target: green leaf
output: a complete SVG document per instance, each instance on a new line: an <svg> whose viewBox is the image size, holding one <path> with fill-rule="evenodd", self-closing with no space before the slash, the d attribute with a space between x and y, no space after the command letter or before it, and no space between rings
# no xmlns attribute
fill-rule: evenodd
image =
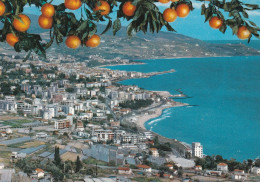
<svg viewBox="0 0 260 182"><path fill-rule="evenodd" d="M109 21L105 29L101 34L101 35L107 32L112 26L112 22L109 18Z"/></svg>
<svg viewBox="0 0 260 182"><path fill-rule="evenodd" d="M115 36L117 32L121 29L121 22L119 18L117 18L113 23L113 35Z"/></svg>

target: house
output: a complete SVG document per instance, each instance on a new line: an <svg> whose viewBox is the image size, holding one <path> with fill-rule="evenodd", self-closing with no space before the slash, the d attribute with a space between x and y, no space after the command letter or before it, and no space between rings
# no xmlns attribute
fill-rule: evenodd
<svg viewBox="0 0 260 182"><path fill-rule="evenodd" d="M44 178L45 173L44 172L42 169L38 168L35 170L35 174L36 174L38 178Z"/></svg>
<svg viewBox="0 0 260 182"><path fill-rule="evenodd" d="M171 170L173 170L173 164L166 164L165 166L169 168Z"/></svg>
<svg viewBox="0 0 260 182"><path fill-rule="evenodd" d="M118 167L118 174L122 174L131 175L132 173L132 169L127 167Z"/></svg>
<svg viewBox="0 0 260 182"><path fill-rule="evenodd" d="M152 172L152 168L150 166L144 165L138 165L136 166L144 172Z"/></svg>
<svg viewBox="0 0 260 182"><path fill-rule="evenodd" d="M235 169L234 172L236 174L244 174L244 170Z"/></svg>
<svg viewBox="0 0 260 182"><path fill-rule="evenodd" d="M260 168L258 167L253 167L251 171L251 173L256 174L254 175L259 175L260 173Z"/></svg>
<svg viewBox="0 0 260 182"><path fill-rule="evenodd" d="M172 179L173 177L173 175L169 174L163 174L163 177L166 178Z"/></svg>
<svg viewBox="0 0 260 182"><path fill-rule="evenodd" d="M231 176L233 180L239 180L243 181L247 179L247 174L234 172L234 174L233 172Z"/></svg>
<svg viewBox="0 0 260 182"><path fill-rule="evenodd" d="M157 148L150 148L149 150L152 154L153 157L159 157L159 154Z"/></svg>
<svg viewBox="0 0 260 182"><path fill-rule="evenodd" d="M202 166L198 165L196 167L195 165L195 170L200 171L202 170Z"/></svg>
<svg viewBox="0 0 260 182"><path fill-rule="evenodd" d="M225 163L219 163L217 166L217 170L220 171L224 172L228 172L228 165Z"/></svg>

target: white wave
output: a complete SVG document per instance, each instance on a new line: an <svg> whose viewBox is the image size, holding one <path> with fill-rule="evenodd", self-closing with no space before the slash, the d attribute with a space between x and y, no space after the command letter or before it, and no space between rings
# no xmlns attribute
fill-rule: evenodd
<svg viewBox="0 0 260 182"><path fill-rule="evenodd" d="M164 110L162 115L155 119L150 121L148 124L149 125L157 126L155 125L159 124L157 123L167 118L171 117L171 109L169 108Z"/></svg>

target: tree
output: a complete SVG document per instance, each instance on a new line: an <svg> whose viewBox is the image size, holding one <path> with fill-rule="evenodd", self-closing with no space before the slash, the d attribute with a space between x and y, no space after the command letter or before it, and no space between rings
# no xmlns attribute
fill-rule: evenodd
<svg viewBox="0 0 260 182"><path fill-rule="evenodd" d="M78 173L82 167L82 164L78 155L77 158L75 165L76 165L75 172Z"/></svg>
<svg viewBox="0 0 260 182"><path fill-rule="evenodd" d="M50 28L50 41L46 43L42 39L40 34L32 34L20 29L16 24L20 24L21 16L26 16L22 14L25 6L34 6L40 8L49 1L45 0L40 0L20 1L16 0L15 3L12 1L3 1L1 9L5 8L6 12L0 15L0 19L3 23L3 27L1 30L1 37L0 41L5 41L8 33L13 32L18 39L14 46L15 51L19 52L23 50L27 51L32 51L41 56L46 57L46 50L55 42L58 44L64 42L64 38L71 36L76 37L78 45L85 44L90 41L97 31L97 22L104 21L108 22L107 26L101 34L105 33L111 28L113 28L113 36L121 29L121 19L123 18L130 22L127 28L127 35L131 37L134 33L141 31L145 33L149 31L153 33L159 32L164 26L169 31L175 32L174 28L170 24L168 18L164 16L165 13L161 11L155 3L159 0L135 0L130 3L125 0L108 0L100 2L99 0L81 0L80 6L74 7L70 7L71 3L55 5L51 6L55 9ZM260 9L258 5L243 3L242 0L233 0L229 2L218 0L210 0L210 2L202 4L201 9L202 9L201 14L205 16L205 22L209 21L213 18L216 17L222 21L221 26L217 28L225 34L227 27L231 27L233 34L238 34L240 28L244 27L251 33L246 37L250 41L252 35L259 38L259 27L253 22L249 20L249 11ZM179 1L172 2L168 9L175 12L179 17L183 17L179 10L181 6L186 8L185 15L194 9L191 0L177 0ZM81 8L82 15L81 18L77 19L74 13L66 11L68 9L75 9ZM112 11L117 11L117 17L112 22L112 19L109 15ZM132 12L128 12L129 8L125 8L126 3L127 4L133 7ZM107 9L100 8L101 4ZM207 0L196 0L199 1L209 1Z"/></svg>
<svg viewBox="0 0 260 182"><path fill-rule="evenodd" d="M71 88L66 88L66 92L73 93L74 92L74 88L70 87Z"/></svg>
<svg viewBox="0 0 260 182"><path fill-rule="evenodd" d="M60 154L59 151L59 147L55 147L54 161L54 164L55 162L56 166L60 166L61 162Z"/></svg>
<svg viewBox="0 0 260 182"><path fill-rule="evenodd" d="M215 160L216 164L217 163L223 162L224 159L223 158L221 155L216 155Z"/></svg>
<svg viewBox="0 0 260 182"><path fill-rule="evenodd" d="M177 172L177 173L180 178L183 174L183 170L182 167L179 167L178 171Z"/></svg>

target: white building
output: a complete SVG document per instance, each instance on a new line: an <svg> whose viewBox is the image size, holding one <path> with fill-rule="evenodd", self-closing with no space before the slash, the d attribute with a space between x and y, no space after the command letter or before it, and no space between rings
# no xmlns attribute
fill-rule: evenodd
<svg viewBox="0 0 260 182"><path fill-rule="evenodd" d="M225 163L221 163L217 164L217 170L220 171L224 172L228 172L228 165Z"/></svg>
<svg viewBox="0 0 260 182"><path fill-rule="evenodd" d="M203 145L202 147L201 143L197 142L193 142L192 145L192 155L193 157L197 157L202 158L203 156Z"/></svg>
<svg viewBox="0 0 260 182"><path fill-rule="evenodd" d="M260 173L260 168L258 167L253 167L251 172L254 174L259 175Z"/></svg>
<svg viewBox="0 0 260 182"><path fill-rule="evenodd" d="M151 139L149 140L153 139L153 134L151 132L147 131L148 132L144 132L144 136L148 139Z"/></svg>

